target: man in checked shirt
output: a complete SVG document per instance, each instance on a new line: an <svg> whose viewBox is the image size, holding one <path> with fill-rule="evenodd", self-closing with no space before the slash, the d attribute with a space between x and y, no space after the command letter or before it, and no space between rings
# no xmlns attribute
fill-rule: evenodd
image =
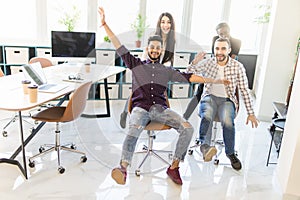
<svg viewBox="0 0 300 200"><path fill-rule="evenodd" d="M234 121L236 114L236 108L238 108L238 101L235 95L237 87L243 98L248 116L246 122L247 125L249 121L252 123L252 128L258 126L258 121L254 113L248 89L248 82L243 64L232 58L229 55L231 48L229 40L225 38L218 38L214 44L214 53L215 57L202 60L198 63L192 63L197 62L196 58L187 69L187 72L190 72L215 79L228 79L231 83L228 85L205 83L200 103L199 112L201 119L199 131L199 139L201 144L200 149L203 155L205 161L210 161L217 151L215 147L210 146L210 140L206 140L206 134L211 128L216 115L221 123L223 130L223 136L225 147L225 151L226 155L230 160L232 167L236 170L240 170L242 167L240 160L236 156L234 152L235 150L235 126ZM198 56L201 57L200 53Z"/></svg>
<svg viewBox="0 0 300 200"><path fill-rule="evenodd" d="M160 56L162 52L162 38L157 35L151 36L149 37L147 46L148 58L144 61L132 55L126 47L122 45L116 36L109 27L105 20L105 14L103 8L99 7L98 11L100 16L101 25L112 42L118 54L119 54L126 65L132 72L132 109L129 124L129 128L128 133L123 144L120 166L113 169L111 174L113 179L119 184L126 184L127 168L130 165L137 141L141 133L145 127L151 120L163 123L175 129L179 133L179 137L177 143L172 163L167 170L168 175L175 184L182 185L182 180L179 171L179 165L180 161L183 161L185 156L193 134L193 128L190 123L185 120L182 116L167 107L167 104L165 94L169 81L184 82L212 83L222 85L224 84L229 85L229 80L218 80L195 75L191 73L183 73L171 67L167 67L160 63Z"/></svg>

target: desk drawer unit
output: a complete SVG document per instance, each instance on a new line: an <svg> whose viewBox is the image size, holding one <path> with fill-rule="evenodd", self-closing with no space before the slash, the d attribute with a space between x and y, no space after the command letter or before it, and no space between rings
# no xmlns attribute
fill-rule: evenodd
<svg viewBox="0 0 300 200"><path fill-rule="evenodd" d="M189 94L189 89L190 85L188 84L173 84L171 85L172 93L172 98L187 98Z"/></svg>
<svg viewBox="0 0 300 200"><path fill-rule="evenodd" d="M113 84L108 84L108 88L109 98L112 99L117 99L118 97L119 90L119 86L118 84L112 85ZM101 99L105 99L105 95L104 84L100 84L100 97Z"/></svg>
<svg viewBox="0 0 300 200"><path fill-rule="evenodd" d="M96 50L96 64L105 65L114 66L115 64L115 51L101 50Z"/></svg>
<svg viewBox="0 0 300 200"><path fill-rule="evenodd" d="M21 47L5 47L6 63L7 64L24 64L28 63L29 59L29 48Z"/></svg>

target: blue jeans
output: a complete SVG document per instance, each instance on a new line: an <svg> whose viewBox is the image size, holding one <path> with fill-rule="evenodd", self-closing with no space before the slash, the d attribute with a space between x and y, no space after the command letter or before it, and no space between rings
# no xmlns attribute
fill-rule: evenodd
<svg viewBox="0 0 300 200"><path fill-rule="evenodd" d="M188 148L193 135L194 130L192 126L186 120L182 118L182 116L175 112L170 109L164 109L159 106L160 105L156 105L151 108L149 112L139 107L134 107L130 115L129 126L129 130L122 147L122 153L121 160L130 164L132 159L133 153L134 153L137 141L141 133L144 129L147 124L151 121L155 121L160 122L169 126L177 130L179 137L177 142L175 151L173 159L176 160L184 160Z"/></svg>
<svg viewBox="0 0 300 200"><path fill-rule="evenodd" d="M212 124L216 116L221 123L223 130L223 136L225 147L225 154L229 155L234 153L235 141L235 126L234 121L236 113L235 112L235 106L233 102L228 98L217 97L213 95L208 95L202 99L200 104L199 115L201 119L199 131L199 138L201 143L205 143L209 144L206 138L207 137L207 133L211 133ZM211 138L211 135L208 136Z"/></svg>

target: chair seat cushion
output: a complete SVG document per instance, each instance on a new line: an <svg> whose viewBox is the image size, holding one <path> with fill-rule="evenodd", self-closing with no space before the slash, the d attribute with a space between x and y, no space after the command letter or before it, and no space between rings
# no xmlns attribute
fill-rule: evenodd
<svg viewBox="0 0 300 200"><path fill-rule="evenodd" d="M152 121L147 125L146 126L144 130L154 130L152 131L159 130L166 130L171 128L171 127L166 125L159 122Z"/></svg>
<svg viewBox="0 0 300 200"><path fill-rule="evenodd" d="M40 112L33 115L32 118L35 120L47 122L62 122L61 119L65 111L66 107L51 107L49 108L44 110Z"/></svg>

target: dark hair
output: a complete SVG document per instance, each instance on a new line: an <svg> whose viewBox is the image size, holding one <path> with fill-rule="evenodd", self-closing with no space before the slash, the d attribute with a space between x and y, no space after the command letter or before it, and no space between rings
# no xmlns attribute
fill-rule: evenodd
<svg viewBox="0 0 300 200"><path fill-rule="evenodd" d="M162 45L162 40L161 36L157 35L152 35L154 36L150 36L148 39L148 46L150 42L153 41L159 41Z"/></svg>
<svg viewBox="0 0 300 200"><path fill-rule="evenodd" d="M155 34L158 35L162 36L161 26L160 28L161 21L164 16L168 17L171 23L171 26L170 31L167 36L165 48L164 56L162 60L162 64L167 62L170 61L171 61L171 65L173 65L174 58L175 40L175 25L174 20L171 14L167 12L165 12L160 15L158 20L157 23Z"/></svg>
<svg viewBox="0 0 300 200"><path fill-rule="evenodd" d="M223 23L219 23L216 27L216 31L218 31L218 29L223 28L227 28L230 33L230 28L228 24L225 22L221 22Z"/></svg>
<svg viewBox="0 0 300 200"><path fill-rule="evenodd" d="M229 47L230 48L231 48L231 44L229 40L230 39L224 38L219 38L214 42L227 42Z"/></svg>

